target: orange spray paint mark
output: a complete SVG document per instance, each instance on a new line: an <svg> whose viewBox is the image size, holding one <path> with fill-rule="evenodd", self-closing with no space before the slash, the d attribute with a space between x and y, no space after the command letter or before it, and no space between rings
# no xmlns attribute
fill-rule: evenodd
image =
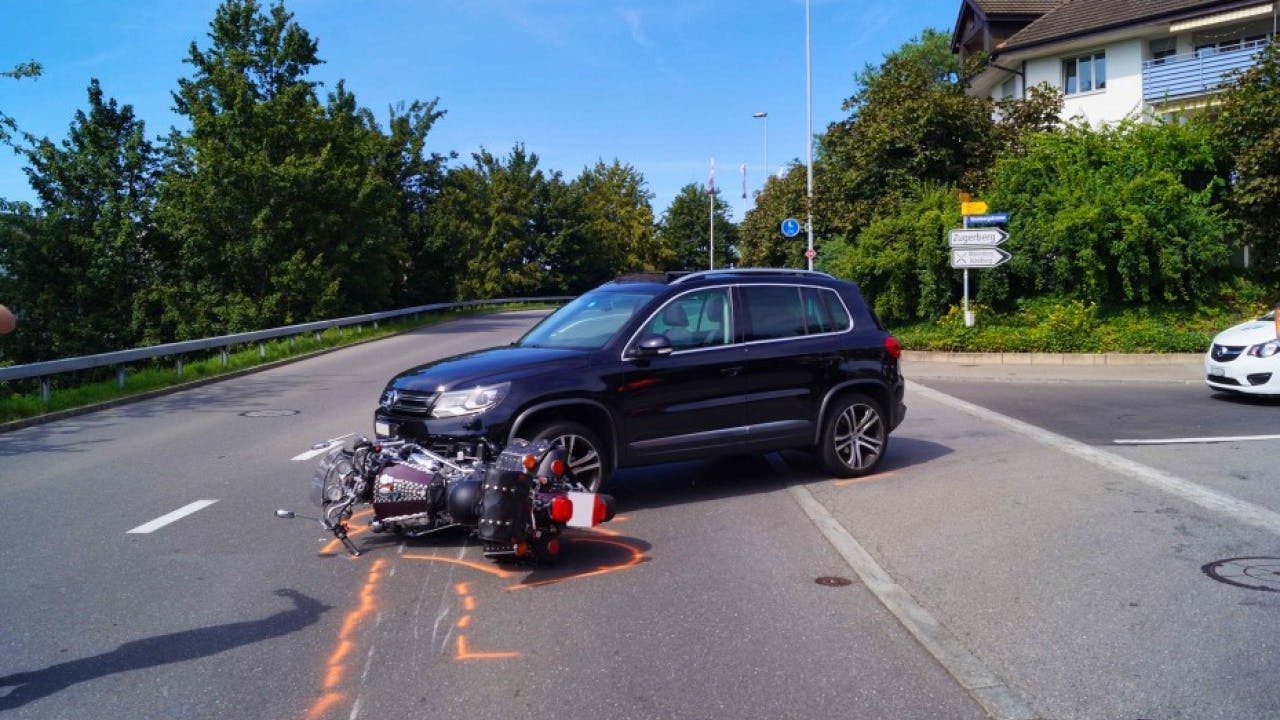
<svg viewBox="0 0 1280 720"><path fill-rule="evenodd" d="M456 628L464 629L470 626L471 622L471 615L466 615L460 618L456 624Z"/></svg>
<svg viewBox="0 0 1280 720"><path fill-rule="evenodd" d="M456 648L455 661L461 661L481 659L509 659L519 657L521 653L508 651L506 652L476 652L471 650L465 636L458 635L456 642Z"/></svg>
<svg viewBox="0 0 1280 720"><path fill-rule="evenodd" d="M574 542L597 543L623 548L631 552L631 557L626 561L613 565L602 566L594 570L563 577L508 586L507 590L517 590L553 584L621 571L635 566L644 560L644 555L640 550L633 546L624 542L610 539L587 537L577 537Z"/></svg>
<svg viewBox="0 0 1280 720"><path fill-rule="evenodd" d="M853 484L873 481L892 476L893 472L886 472L862 477L850 478L842 480L834 481L833 485L837 487L844 487Z"/></svg>
<svg viewBox="0 0 1280 720"><path fill-rule="evenodd" d="M317 555L326 556L337 554L341 546L341 541L335 538L322 547ZM354 514L348 521L348 523L360 520L372 514L372 509L367 509ZM368 525L362 527L348 530L348 537L355 537L368 531ZM347 552L343 548L342 552Z"/></svg>
<svg viewBox="0 0 1280 720"><path fill-rule="evenodd" d="M313 705L305 716L307 720L314 720L324 716L326 712L346 696L338 690L347 669L346 660L354 646L352 636L359 625L375 608L375 592L386 560L380 559L373 563L360 594L358 605L348 612L343 621L339 634L338 643L327 661L322 695Z"/></svg>

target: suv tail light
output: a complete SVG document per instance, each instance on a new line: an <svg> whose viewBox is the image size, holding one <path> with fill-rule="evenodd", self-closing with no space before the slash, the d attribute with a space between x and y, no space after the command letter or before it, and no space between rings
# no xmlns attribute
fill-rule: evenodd
<svg viewBox="0 0 1280 720"><path fill-rule="evenodd" d="M900 358L901 352L901 345L892 335L884 337L884 345L889 354L896 359Z"/></svg>

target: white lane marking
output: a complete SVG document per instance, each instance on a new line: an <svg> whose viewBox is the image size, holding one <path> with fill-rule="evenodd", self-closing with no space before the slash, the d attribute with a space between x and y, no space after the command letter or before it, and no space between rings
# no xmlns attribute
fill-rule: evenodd
<svg viewBox="0 0 1280 720"><path fill-rule="evenodd" d="M202 499L194 502L127 531L127 534L145 534L150 533L213 504L219 501L216 499Z"/></svg>
<svg viewBox="0 0 1280 720"><path fill-rule="evenodd" d="M989 715L997 720L1033 720L1039 717L1019 692L1007 685L978 659L948 628L935 618L889 575L857 541L804 486L794 482L789 467L775 455L769 455L768 461L783 477L784 483L794 499L832 546L858 576L864 585L904 627L945 669Z"/></svg>
<svg viewBox="0 0 1280 720"><path fill-rule="evenodd" d="M1017 433L1115 472L1122 474L1209 510L1222 514L1280 536L1280 514L1267 508L1235 498L1157 469L1046 430L909 381L911 390L931 399L987 421L1001 425Z"/></svg>
<svg viewBox="0 0 1280 720"><path fill-rule="evenodd" d="M1119 445L1149 445L1172 444L1197 444L1252 441L1273 440L1280 439L1280 434L1273 434L1269 435L1214 437L1186 438L1150 439L1114 439L1113 443Z"/></svg>

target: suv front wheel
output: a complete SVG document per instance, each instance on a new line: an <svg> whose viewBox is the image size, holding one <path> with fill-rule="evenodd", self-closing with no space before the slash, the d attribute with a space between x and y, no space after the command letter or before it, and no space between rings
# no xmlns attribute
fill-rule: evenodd
<svg viewBox="0 0 1280 720"><path fill-rule="evenodd" d="M884 412L879 403L871 398L860 394L852 394L841 397L834 402L825 420L817 452L825 471L839 477L854 477L871 473L881 461L887 448L889 436Z"/></svg>
<svg viewBox="0 0 1280 720"><path fill-rule="evenodd" d="M597 435L591 430L580 423L564 420L557 420L537 425L530 433L532 440L546 439L566 450L570 469L575 479L592 492L599 492L607 479L608 471L607 456Z"/></svg>

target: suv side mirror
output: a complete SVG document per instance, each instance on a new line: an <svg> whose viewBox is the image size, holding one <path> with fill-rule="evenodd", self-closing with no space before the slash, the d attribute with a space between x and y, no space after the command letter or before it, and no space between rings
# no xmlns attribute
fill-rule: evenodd
<svg viewBox="0 0 1280 720"><path fill-rule="evenodd" d="M669 355L673 349L670 340L665 335L657 334L649 334L642 337L632 349L630 356L638 358L648 358Z"/></svg>

